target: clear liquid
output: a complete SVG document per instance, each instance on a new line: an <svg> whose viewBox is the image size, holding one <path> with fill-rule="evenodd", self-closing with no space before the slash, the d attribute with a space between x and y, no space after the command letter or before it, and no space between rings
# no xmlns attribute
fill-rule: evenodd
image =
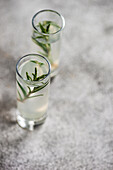
<svg viewBox="0 0 113 170"><path fill-rule="evenodd" d="M44 36L44 37L40 34L38 32L34 31L33 32L32 38L33 36L35 39L35 41L34 41L38 48L35 50L39 53L45 56L49 61L51 65L51 75L55 75L55 73L57 70L59 65L59 61L60 47L61 44L60 39L60 34L61 33L57 32L60 28L56 23L49 21L44 21L40 23L44 26L45 30L46 29L47 23L50 22L50 24L49 31L48 36ZM43 46L43 44L45 45L49 44L50 45L50 49L49 52L45 52L41 46L40 48L40 46L37 42L41 43ZM40 32L42 32L42 31L39 26L38 24L37 26L37 30ZM53 34L51 34L51 33L55 33ZM49 32L50 34L49 36ZM42 36L42 39L41 37Z"/></svg>
<svg viewBox="0 0 113 170"><path fill-rule="evenodd" d="M46 115L46 113L48 106L48 88L49 84L42 89L41 90L34 93L29 96L31 98L28 98L22 101L19 100L20 97L18 93L17 94L17 99L18 114L21 117L25 119L25 120L38 122L38 120L39 120ZM29 61L28 61L21 65L19 72L24 79L26 79L26 71L28 72L31 77L32 77L32 73L34 72L36 66L38 71L38 76L42 75L43 74L47 73L47 72L43 66L40 67L38 64L32 63ZM30 85L23 81L19 83L21 83L22 87L24 87L25 90L28 94L28 90L29 90L27 86L29 86L32 91L34 87L34 85ZM20 88L17 83L17 89L23 98L23 96L22 92L21 88ZM34 97L32 96L37 96L35 95L43 95L41 96ZM40 84L37 85L41 85L41 82ZM38 86L36 85L35 85L36 87Z"/></svg>

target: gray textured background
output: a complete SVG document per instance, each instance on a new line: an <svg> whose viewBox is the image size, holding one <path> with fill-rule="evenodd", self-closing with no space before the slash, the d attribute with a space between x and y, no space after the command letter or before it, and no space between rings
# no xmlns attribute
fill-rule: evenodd
<svg viewBox="0 0 113 170"><path fill-rule="evenodd" d="M62 0L32 0L0 0L0 170L113 170L113 0L70 0L68 1ZM48 113L48 117L45 123L33 132L29 132L20 128L17 124L15 117L16 107L15 84L15 65L19 57L32 51L32 48L30 43L31 27L31 18L39 9L51 8L59 11L65 18L66 22L66 26L63 34L61 56L60 72L51 85L50 99Z"/></svg>

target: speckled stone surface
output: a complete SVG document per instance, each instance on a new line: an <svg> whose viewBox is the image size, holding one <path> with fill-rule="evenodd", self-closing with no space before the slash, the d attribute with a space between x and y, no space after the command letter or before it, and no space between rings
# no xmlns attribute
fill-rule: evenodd
<svg viewBox="0 0 113 170"><path fill-rule="evenodd" d="M113 170L113 0L71 0L67 1L63 0L56 0L51 1L47 0L18 0L0 0L0 83L0 170ZM22 56L32 51L32 48L30 43L31 27L31 18L39 9L51 8L59 11L65 18L66 22L66 26L63 34L61 56L60 71L58 75L51 84L50 99L48 113L48 117L45 123L34 131L30 132L22 129L17 125L15 116L16 108L15 67L17 60Z"/></svg>

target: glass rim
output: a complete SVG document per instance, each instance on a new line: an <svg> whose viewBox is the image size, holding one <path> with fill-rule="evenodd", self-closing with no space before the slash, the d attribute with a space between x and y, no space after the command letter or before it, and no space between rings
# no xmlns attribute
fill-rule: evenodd
<svg viewBox="0 0 113 170"><path fill-rule="evenodd" d="M29 82L33 83L31 82L35 83L38 82L42 82L43 80L47 78L50 73L51 69L50 71L51 66L49 62L46 58L46 57L43 56L39 54L31 53L32 54L27 54L23 56L17 61L16 68L16 72L21 79L25 81L31 83ZM49 67L47 75L42 79L40 80L34 81L28 80L24 78L23 79L23 75L22 77L18 70L18 66L21 61L25 58L29 56L38 56L46 60L46 61L48 65L48 69Z"/></svg>
<svg viewBox="0 0 113 170"><path fill-rule="evenodd" d="M41 10L36 13L32 18L32 25L34 29L38 32L43 35L53 35L58 33L64 29L65 25L65 20L63 16L58 12L54 10L48 9L43 9L45 10ZM61 28L57 31L53 33L48 33L50 34L43 33L38 30L35 25L34 22L35 17L39 14L43 12L52 12L57 14L58 16L59 14L60 19L61 17L62 23Z"/></svg>

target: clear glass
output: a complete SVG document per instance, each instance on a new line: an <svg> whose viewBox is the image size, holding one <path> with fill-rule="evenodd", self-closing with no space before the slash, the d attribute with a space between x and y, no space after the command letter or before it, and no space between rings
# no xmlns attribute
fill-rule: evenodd
<svg viewBox="0 0 113 170"><path fill-rule="evenodd" d="M49 61L51 65L51 77L55 76L57 74L58 70L59 62L60 58L59 57L60 53L61 41L61 34L63 29L65 25L65 21L63 16L57 12L53 10L48 10L48 9L46 10L42 10L38 12L33 16L32 21L33 31L32 35L32 39L35 44L37 48L36 52L40 53L41 54L46 57Z"/></svg>
<svg viewBox="0 0 113 170"><path fill-rule="evenodd" d="M28 130L33 130L35 125L37 125L42 124L45 120L47 116L48 100L49 89L50 81L50 65L47 59L44 57L38 54L29 54L19 59L21 60L19 60L17 63L16 68L16 75L17 95L17 121L19 125L23 128L30 129Z"/></svg>

